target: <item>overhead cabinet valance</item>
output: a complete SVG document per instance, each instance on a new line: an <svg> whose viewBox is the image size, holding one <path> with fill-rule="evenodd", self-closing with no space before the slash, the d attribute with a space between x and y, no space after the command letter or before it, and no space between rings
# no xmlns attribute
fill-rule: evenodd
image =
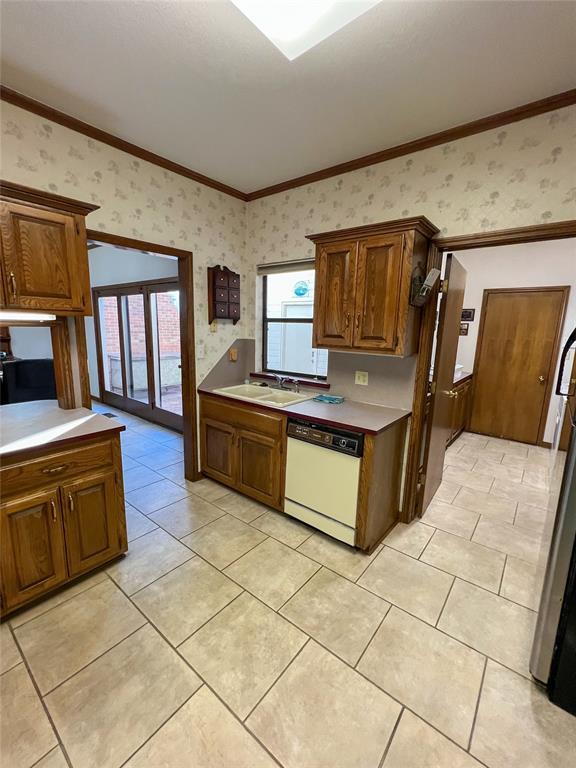
<svg viewBox="0 0 576 768"><path fill-rule="evenodd" d="M424 217L408 219L308 236L316 244L316 268L313 346L344 351L361 351L399 356L409 356L417 351L420 311L410 305L412 277L425 275L428 249L430 240L438 230Z"/></svg>

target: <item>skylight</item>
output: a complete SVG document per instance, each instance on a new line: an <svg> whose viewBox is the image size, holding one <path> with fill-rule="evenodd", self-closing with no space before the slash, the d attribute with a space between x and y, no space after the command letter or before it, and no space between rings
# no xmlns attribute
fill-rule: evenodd
<svg viewBox="0 0 576 768"><path fill-rule="evenodd" d="M232 0L233 4L284 54L289 60L293 60L318 44L380 2L380 0Z"/></svg>

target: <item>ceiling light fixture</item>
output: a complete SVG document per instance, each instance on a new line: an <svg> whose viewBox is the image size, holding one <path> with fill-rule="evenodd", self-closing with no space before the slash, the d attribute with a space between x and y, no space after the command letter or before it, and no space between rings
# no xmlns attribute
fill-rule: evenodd
<svg viewBox="0 0 576 768"><path fill-rule="evenodd" d="M12 322L16 322L20 323L25 322L35 323L44 322L52 322L56 320L56 315L52 314L36 312L14 311L6 310L8 311L0 311L0 323L6 324Z"/></svg>
<svg viewBox="0 0 576 768"><path fill-rule="evenodd" d="M233 4L284 54L289 60L293 60L339 30L377 4L382 0L232 0Z"/></svg>

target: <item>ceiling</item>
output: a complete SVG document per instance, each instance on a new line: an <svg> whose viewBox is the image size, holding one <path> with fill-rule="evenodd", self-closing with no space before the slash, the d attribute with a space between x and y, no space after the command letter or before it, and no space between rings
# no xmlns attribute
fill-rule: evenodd
<svg viewBox="0 0 576 768"><path fill-rule="evenodd" d="M97 127L244 192L248 192L574 88L574 51L576 47L576 2L472 0L465 2L382 2L294 61L290 61L228 0L198 1L116 0L2 0L2 80L5 85Z"/></svg>

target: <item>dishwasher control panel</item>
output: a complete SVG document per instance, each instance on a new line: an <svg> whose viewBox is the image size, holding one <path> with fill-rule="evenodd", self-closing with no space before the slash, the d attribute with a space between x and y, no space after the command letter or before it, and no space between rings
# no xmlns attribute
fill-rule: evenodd
<svg viewBox="0 0 576 768"><path fill-rule="evenodd" d="M362 456L363 450L364 434L343 430L302 420L288 419L287 436L297 439L356 457Z"/></svg>

